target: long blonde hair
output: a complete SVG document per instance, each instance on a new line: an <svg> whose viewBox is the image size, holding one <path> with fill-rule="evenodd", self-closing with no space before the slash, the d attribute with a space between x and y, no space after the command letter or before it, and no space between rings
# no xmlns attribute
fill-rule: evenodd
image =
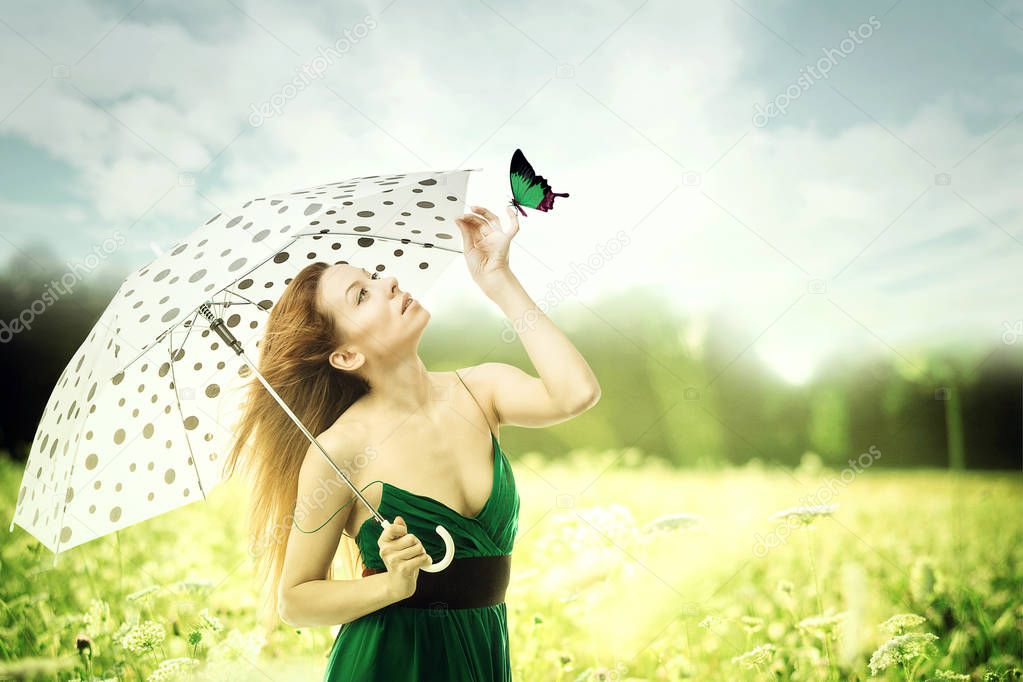
<svg viewBox="0 0 1023 682"><path fill-rule="evenodd" d="M289 534L295 518L299 473L310 442L264 386L255 377L247 384L247 392L225 467L225 476L230 477L240 465L250 479L248 521L250 555L256 560L261 589L266 590L260 620L270 631L279 624L278 591ZM362 376L334 368L327 359L344 339L329 311L320 310L316 300L320 279L329 264L318 262L307 265L291 280L268 316L260 346L259 371L314 437L328 428L346 409L371 389ZM339 549L343 580L361 577L360 553L354 539L343 531ZM333 562L328 569L327 580L336 578Z"/></svg>

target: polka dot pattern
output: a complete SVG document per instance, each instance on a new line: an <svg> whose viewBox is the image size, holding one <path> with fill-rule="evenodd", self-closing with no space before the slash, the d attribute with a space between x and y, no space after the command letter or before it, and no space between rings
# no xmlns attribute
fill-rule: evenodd
<svg viewBox="0 0 1023 682"><path fill-rule="evenodd" d="M347 262L385 276L396 275L405 291L426 291L462 251L455 219L465 212L464 200L469 171L361 177L250 200L230 213L218 214L159 258L129 275L59 377L38 426L17 498L14 521L57 553L203 498L222 480L222 467L252 370L198 316L198 305L209 300L253 361L258 363L260 338L270 310L293 277L310 262Z"/></svg>

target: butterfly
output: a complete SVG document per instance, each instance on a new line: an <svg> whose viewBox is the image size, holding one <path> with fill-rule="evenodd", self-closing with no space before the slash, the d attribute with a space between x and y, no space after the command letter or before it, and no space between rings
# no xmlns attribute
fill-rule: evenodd
<svg viewBox="0 0 1023 682"><path fill-rule="evenodd" d="M522 206L546 212L552 210L555 197L568 197L569 193L553 193L545 178L536 174L533 168L520 149L516 149L512 157L510 167L510 182L513 196L512 204L523 216L527 215Z"/></svg>

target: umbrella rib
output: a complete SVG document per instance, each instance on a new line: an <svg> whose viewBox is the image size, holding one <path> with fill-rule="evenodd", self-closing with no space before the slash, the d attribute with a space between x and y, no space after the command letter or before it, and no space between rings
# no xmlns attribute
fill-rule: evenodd
<svg viewBox="0 0 1023 682"><path fill-rule="evenodd" d="M54 566L56 566L57 560L59 555L61 542L60 537L69 502L67 500L67 489L72 485L75 466L77 463L79 450L81 446L82 439L78 438L73 445L74 450L70 460L71 464L64 482L64 492L65 500L61 508L61 513L57 525L56 542L54 546ZM112 336L116 336L111 326L107 325L102 326L108 332L103 341L110 340ZM105 312L99 318L98 322L102 320ZM12 519L11 529L13 530L14 520ZM66 367L62 377L66 373L67 369ZM17 514L17 506L15 512L15 517Z"/></svg>
<svg viewBox="0 0 1023 682"><path fill-rule="evenodd" d="M289 242L240 275L237 278L209 296L211 300L253 272L279 253L292 246L297 239L299 235L294 235ZM171 333L189 317L186 315L158 335L153 345L148 348L144 349L126 365L122 366L120 371L123 371L136 362L144 355L156 347L158 341ZM193 310L193 314L199 310L199 304Z"/></svg>
<svg viewBox="0 0 1023 682"><path fill-rule="evenodd" d="M199 311L197 306L191 319L191 323L188 327L188 329L183 340L182 339L181 347L185 347L184 346L191 332L195 325L195 320L199 315ZM173 343L172 345L172 351L173 353Z"/></svg>
<svg viewBox="0 0 1023 682"><path fill-rule="evenodd" d="M230 290L225 290L225 293L229 293L233 295L243 299L245 303L254 305L261 310L265 311L269 316L269 311L263 308L257 303L238 293ZM244 304L239 302L229 302L225 300L223 304L225 307L229 305L239 305Z"/></svg>
<svg viewBox="0 0 1023 682"><path fill-rule="evenodd" d="M180 399L179 390L179 386L176 378L174 352L173 339L173 334L171 333L168 340L170 359L170 369L174 386L174 390L175 400L177 405L179 417L183 416ZM204 501L207 499L204 487L198 469L195 455L191 446L191 443L187 433L185 433L185 439L189 454L196 477L197 482ZM198 307L195 312L198 316Z"/></svg>
<svg viewBox="0 0 1023 682"><path fill-rule="evenodd" d="M378 240L394 241L409 245L409 244L426 248L432 248L457 253L464 253L462 250L439 246L431 242L419 242L406 238L392 237L367 233L340 232L330 231L320 231L313 233L301 233L296 235L296 239L300 237L312 237L328 235L349 236L353 236Z"/></svg>

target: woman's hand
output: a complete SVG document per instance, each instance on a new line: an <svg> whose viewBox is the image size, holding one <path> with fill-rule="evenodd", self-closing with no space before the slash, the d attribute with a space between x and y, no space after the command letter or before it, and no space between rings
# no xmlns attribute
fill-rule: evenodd
<svg viewBox="0 0 1023 682"><path fill-rule="evenodd" d="M387 528L383 529L378 539L379 553L385 565L389 579L389 591L396 602L413 595L416 589L417 579L420 567L432 565L432 559L426 552L421 542L415 535L408 533L405 523L401 516L397 516Z"/></svg>
<svg viewBox="0 0 1023 682"><path fill-rule="evenodd" d="M510 228L506 231L502 226L499 218L489 210L476 206L471 206L472 211L455 220L463 236L463 252L472 278L485 292L489 292L510 270L508 260L510 240L517 234L519 228L518 215L513 206L508 206L507 210L510 220Z"/></svg>

